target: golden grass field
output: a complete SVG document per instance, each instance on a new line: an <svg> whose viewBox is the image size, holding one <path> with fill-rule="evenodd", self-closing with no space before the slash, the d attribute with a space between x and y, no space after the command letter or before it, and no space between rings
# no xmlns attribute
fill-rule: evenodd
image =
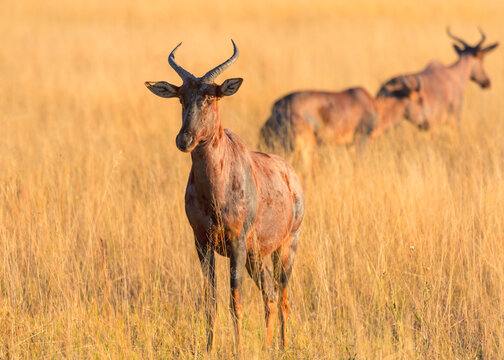
<svg viewBox="0 0 504 360"><path fill-rule="evenodd" d="M168 54L178 42L184 41L176 61L198 76L232 55L231 37L236 41L242 55L218 80L242 76L245 82L237 94L221 102L223 126L233 129L252 149L257 147L259 128L268 116L272 102L290 90L314 88L336 90L361 84L374 94L382 81L398 73L419 70L434 58L450 64L457 58L444 29L450 25L454 33L472 42L479 40L478 24L486 31L489 42L503 41L504 2L495 0L353 1L294 0L241 2L105 1L20 0L0 3L0 328L0 359L109 358L113 359L206 358L202 276L184 206L184 193L191 157L178 151L174 141L182 120L179 101L155 97L142 85L145 80L166 80L180 85L180 79L167 63ZM423 134L405 123L369 145L363 157L356 157L352 148L323 148L312 176L305 176L307 211L291 282L291 314L288 332L290 344L285 352L280 351L278 321L273 349L265 350L263 308L260 293L248 276L244 282L243 351L246 359L280 358L293 359L499 359L504 351L504 84L503 44L484 61L493 85L487 92L470 82L465 93L461 136L448 125ZM227 259L217 257L218 311L213 359L233 357L232 322L228 309L229 275Z"/></svg>

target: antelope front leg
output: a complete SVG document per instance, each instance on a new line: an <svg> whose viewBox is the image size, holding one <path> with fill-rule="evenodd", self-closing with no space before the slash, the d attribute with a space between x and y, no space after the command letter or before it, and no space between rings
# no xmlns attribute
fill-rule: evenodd
<svg viewBox="0 0 504 360"><path fill-rule="evenodd" d="M265 308L266 332L266 345L271 346L273 335L274 325L274 321L277 310L277 295L272 275L269 269L263 262L259 255L249 251L246 266L247 270L259 289L261 290Z"/></svg>
<svg viewBox="0 0 504 360"><path fill-rule="evenodd" d="M231 297L230 303L233 320L235 336L235 347L238 354L240 351L240 340L242 312L242 307L240 298L242 281L246 260L246 243L245 239L233 239L231 242L230 267L230 275Z"/></svg>
<svg viewBox="0 0 504 360"><path fill-rule="evenodd" d="M201 246L197 241L196 244L197 250L203 273L206 277L205 286L205 302L207 326L207 352L211 352L213 342L215 318L217 310L216 291L215 264L215 255L213 249L207 246Z"/></svg>

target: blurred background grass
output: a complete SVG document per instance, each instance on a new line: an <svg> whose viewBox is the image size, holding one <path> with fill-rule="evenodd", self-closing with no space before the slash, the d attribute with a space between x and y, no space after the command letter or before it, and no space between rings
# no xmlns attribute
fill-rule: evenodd
<svg viewBox="0 0 504 360"><path fill-rule="evenodd" d="M174 141L181 123L179 102L153 97L142 84L147 80L165 80L180 85L180 80L167 63L167 55L180 40L185 43L176 56L179 64L199 76L232 54L231 37L240 49L240 59L219 79L242 76L245 80L239 92L221 103L223 125L232 129L252 148L256 147L259 128L268 116L272 102L289 91L310 88L336 90L361 84L374 94L382 81L398 73L422 69L433 58L449 64L457 59L444 29L450 24L453 32L469 41L478 41L477 25L481 25L490 41L503 41L504 2L498 1L301 1L209 2L135 1L24 1L0 3L0 130L0 358L204 358L204 315L202 311L202 277L184 209L184 192L191 159L177 150ZM485 67L494 87L484 92L471 82L466 89L461 138L449 126L421 134L405 123L371 144L364 157L357 160L350 148L321 148L320 163L305 185L307 214L292 279L292 314L289 320L290 348L285 352L264 350L263 311L259 292L248 278L244 285L244 353L250 358L499 358L504 344L503 234L504 194L503 56L500 48L486 58ZM227 260L218 258L219 310L214 358L226 358L232 356L232 323L227 309L229 296Z"/></svg>

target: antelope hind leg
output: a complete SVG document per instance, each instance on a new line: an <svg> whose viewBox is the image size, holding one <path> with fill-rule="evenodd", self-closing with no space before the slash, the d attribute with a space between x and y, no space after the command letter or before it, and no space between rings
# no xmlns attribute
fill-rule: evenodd
<svg viewBox="0 0 504 360"><path fill-rule="evenodd" d="M260 257L252 252L249 252L247 258L246 267L249 274L261 291L264 303L265 309L266 333L266 345L271 346L274 328L274 321L277 310L277 298L276 289L274 285L273 278L269 268L265 265Z"/></svg>
<svg viewBox="0 0 504 360"><path fill-rule="evenodd" d="M284 349L287 347L286 331L287 327L287 322L290 310L290 306L288 298L288 282L291 274L300 232L300 227L293 234L290 240L282 245L281 247L272 254L275 278L279 285L280 297L278 305L280 318L282 327L281 337L282 341L282 345Z"/></svg>

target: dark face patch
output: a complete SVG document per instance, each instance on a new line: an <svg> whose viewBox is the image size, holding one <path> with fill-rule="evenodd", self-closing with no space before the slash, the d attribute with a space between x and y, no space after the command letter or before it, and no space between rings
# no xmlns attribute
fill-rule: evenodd
<svg viewBox="0 0 504 360"><path fill-rule="evenodd" d="M487 88L490 87L490 80L487 75L483 67L483 63L484 55L482 51L478 51L472 58L473 64L472 66L470 79L478 84L483 88Z"/></svg>
<svg viewBox="0 0 504 360"><path fill-rule="evenodd" d="M201 141L204 141L211 136L215 127L216 111L216 102L218 98L216 95L217 89L217 85L203 83L197 80L187 79L179 90L179 97L182 107L182 126L177 136L176 141L177 146L181 151L188 152L192 151Z"/></svg>

